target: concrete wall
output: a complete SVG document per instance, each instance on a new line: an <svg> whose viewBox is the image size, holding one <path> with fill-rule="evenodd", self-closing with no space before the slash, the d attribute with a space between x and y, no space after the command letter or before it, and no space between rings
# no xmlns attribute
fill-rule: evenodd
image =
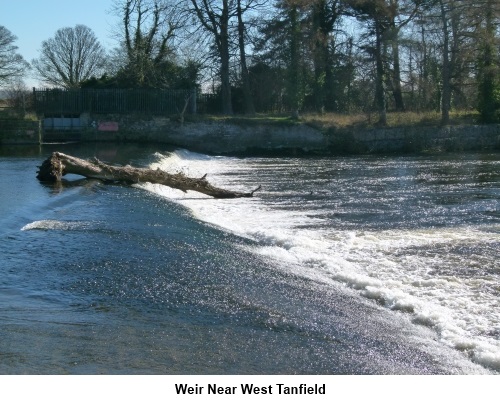
<svg viewBox="0 0 500 405"><path fill-rule="evenodd" d="M493 149L500 149L500 125L467 125L465 126L431 127L408 127L342 131L335 133L330 133L329 144L332 151L360 153L420 152L425 151L435 152L446 151L459 151Z"/></svg>
<svg viewBox="0 0 500 405"><path fill-rule="evenodd" d="M82 134L81 141L128 141L161 142L205 153L238 154L267 151L280 152L300 151L307 152L327 150L328 144L327 140L322 133L308 126L301 124L284 126L280 125L238 125L215 121L193 123L187 122L183 124L164 118L138 119L133 120L117 117L105 117L105 119L95 120L90 117L90 125Z"/></svg>
<svg viewBox="0 0 500 405"><path fill-rule="evenodd" d="M253 124L238 124L222 121L181 122L163 117L145 117L118 115L92 116L83 113L80 119L82 128L78 134L78 139L73 139L75 134L60 132L57 140L109 141L160 142L201 152L217 154L286 153L306 152L327 154L334 153L403 153L428 151L432 152L449 151L486 150L500 149L500 125L482 125L439 127L408 127L394 128L329 130L325 133L304 124L271 124L267 125Z"/></svg>

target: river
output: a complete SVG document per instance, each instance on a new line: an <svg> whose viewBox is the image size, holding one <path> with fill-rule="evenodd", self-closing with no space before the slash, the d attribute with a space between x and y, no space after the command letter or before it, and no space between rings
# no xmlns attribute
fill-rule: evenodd
<svg viewBox="0 0 500 405"><path fill-rule="evenodd" d="M0 148L0 374L497 374L500 370L500 267L500 153L403 156L239 158L202 155L161 145L107 144ZM96 157L109 163L157 168L206 178L215 185L246 192L262 184L262 190L249 199L217 200L192 192L185 193L149 183L133 186L109 185L71 175L59 186L42 184L35 178L37 167L54 149L85 158Z"/></svg>

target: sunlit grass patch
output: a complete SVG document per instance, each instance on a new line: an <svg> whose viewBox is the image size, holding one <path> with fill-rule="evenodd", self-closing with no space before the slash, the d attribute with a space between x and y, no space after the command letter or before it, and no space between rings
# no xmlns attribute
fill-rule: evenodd
<svg viewBox="0 0 500 405"><path fill-rule="evenodd" d="M340 114L334 113L316 114L318 113L306 113L300 116L302 121L320 129L337 128L351 128L355 127L364 128L370 128L378 125L378 115L374 113ZM418 112L407 112L387 112L387 127L420 126L437 126L441 125L441 113L436 111ZM466 125L476 124L479 119L479 113L476 111L460 111L450 111L450 125Z"/></svg>
<svg viewBox="0 0 500 405"><path fill-rule="evenodd" d="M268 125L287 126L299 124L306 124L320 130L325 131L332 129L343 129L354 128L365 129L379 127L378 122L378 116L375 112L367 113L355 113L351 114L331 113L323 113L325 114L303 112L298 120L291 117L290 114L265 114L261 113L252 115L222 115L210 114L186 116L186 121L191 122L216 122L247 126ZM441 126L441 113L437 111L415 112L410 111L406 112L387 112L387 127L430 126ZM479 123L479 114L477 111L465 110L455 110L450 112L450 125L472 125Z"/></svg>

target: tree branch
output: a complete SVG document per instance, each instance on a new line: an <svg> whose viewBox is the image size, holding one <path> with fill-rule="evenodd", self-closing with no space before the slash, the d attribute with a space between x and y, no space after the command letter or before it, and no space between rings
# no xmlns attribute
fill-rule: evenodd
<svg viewBox="0 0 500 405"><path fill-rule="evenodd" d="M159 169L155 170L146 168L137 168L129 166L122 167L108 165L96 159L89 161L58 152L53 152L51 156L45 160L39 168L37 178L42 181L55 182L59 182L65 174L69 173L106 181L121 182L129 184L150 182L151 183L159 184L178 189L186 192L190 190L195 191L220 199L252 197L255 192L261 189L261 185L250 192L238 192L215 187L206 180L206 175L200 178L190 178L181 173L171 174L163 171Z"/></svg>

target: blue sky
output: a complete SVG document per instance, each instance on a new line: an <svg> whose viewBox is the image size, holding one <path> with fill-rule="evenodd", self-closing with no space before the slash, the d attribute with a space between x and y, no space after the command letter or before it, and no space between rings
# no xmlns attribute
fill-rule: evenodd
<svg viewBox="0 0 500 405"><path fill-rule="evenodd" d="M53 37L57 30L64 27L73 27L78 24L83 24L92 29L104 47L109 50L117 45L112 36L113 26L117 24L117 19L110 11L114 0L0 0L0 23L19 39L14 43L18 48L18 52L29 62L38 56L42 41ZM30 79L25 80L30 87L38 83Z"/></svg>

